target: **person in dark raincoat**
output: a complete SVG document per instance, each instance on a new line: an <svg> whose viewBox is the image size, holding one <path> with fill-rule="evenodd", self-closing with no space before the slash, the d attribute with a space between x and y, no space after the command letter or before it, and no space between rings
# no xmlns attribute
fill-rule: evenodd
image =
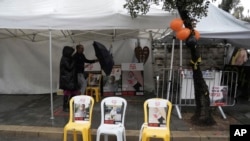
<svg viewBox="0 0 250 141"><path fill-rule="evenodd" d="M72 47L66 46L63 48L62 55L60 62L60 67L59 84L59 88L62 89L64 94L63 99L63 111L67 112L69 108L69 102L70 98L76 95L80 95L79 88L77 79L77 75L75 66L75 62L72 56L74 51L74 50Z"/></svg>
<svg viewBox="0 0 250 141"><path fill-rule="evenodd" d="M84 51L84 46L80 44L79 43L76 47L76 52L73 56L74 60L76 64L76 69L77 73L78 83L81 94L84 94L85 93L85 89L87 85L87 81L86 78L88 77L86 73L85 72L85 63L93 63L98 62L98 59L92 60L87 59L83 53Z"/></svg>

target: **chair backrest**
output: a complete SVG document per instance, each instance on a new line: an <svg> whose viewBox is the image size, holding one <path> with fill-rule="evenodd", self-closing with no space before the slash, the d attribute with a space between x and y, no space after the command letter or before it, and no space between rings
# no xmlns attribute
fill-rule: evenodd
<svg viewBox="0 0 250 141"><path fill-rule="evenodd" d="M165 99L159 98L150 98L152 99L147 99L144 103L144 122L148 124L148 126L157 127L170 127L170 120L172 108L172 103L169 101Z"/></svg>
<svg viewBox="0 0 250 141"><path fill-rule="evenodd" d="M88 78L88 86L91 87L99 87L101 85L102 75L101 74L89 73Z"/></svg>
<svg viewBox="0 0 250 141"><path fill-rule="evenodd" d="M86 95L77 95L79 96L75 96L70 99L70 117L69 122L73 122L82 123L91 122L92 118L92 113L94 104L94 100L93 97Z"/></svg>
<svg viewBox="0 0 250 141"><path fill-rule="evenodd" d="M124 98L113 96L109 97L107 97L102 100L101 105L101 124L120 124L124 125L125 118L125 114L127 106L127 102Z"/></svg>

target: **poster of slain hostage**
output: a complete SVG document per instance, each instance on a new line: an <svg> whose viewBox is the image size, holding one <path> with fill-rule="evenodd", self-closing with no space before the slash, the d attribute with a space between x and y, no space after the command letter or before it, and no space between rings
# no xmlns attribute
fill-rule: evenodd
<svg viewBox="0 0 250 141"><path fill-rule="evenodd" d="M212 89L210 95L210 101L211 105L218 106L224 105L227 104L228 88L227 86L216 86L212 87Z"/></svg>

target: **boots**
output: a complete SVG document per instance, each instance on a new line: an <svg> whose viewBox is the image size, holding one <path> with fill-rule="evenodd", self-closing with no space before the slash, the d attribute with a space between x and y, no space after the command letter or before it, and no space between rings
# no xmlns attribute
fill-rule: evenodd
<svg viewBox="0 0 250 141"><path fill-rule="evenodd" d="M66 95L64 95L63 98L63 111L65 112L69 112L69 104L70 96Z"/></svg>

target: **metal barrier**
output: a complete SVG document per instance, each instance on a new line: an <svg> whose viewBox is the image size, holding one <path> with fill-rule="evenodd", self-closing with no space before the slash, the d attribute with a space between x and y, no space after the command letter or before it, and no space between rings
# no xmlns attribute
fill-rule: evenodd
<svg viewBox="0 0 250 141"><path fill-rule="evenodd" d="M156 96L170 100L175 107L178 115L181 120L182 118L181 112L180 110L180 106L195 106L194 86L193 81L192 70L185 69L181 70L173 70L165 68L161 69L157 72L156 81ZM219 110L224 119L227 119L222 108L224 106L233 106L235 103L238 76L237 72L231 71L216 71L202 71L203 77L207 84L209 89L210 95L209 94L211 106L216 106Z"/></svg>

